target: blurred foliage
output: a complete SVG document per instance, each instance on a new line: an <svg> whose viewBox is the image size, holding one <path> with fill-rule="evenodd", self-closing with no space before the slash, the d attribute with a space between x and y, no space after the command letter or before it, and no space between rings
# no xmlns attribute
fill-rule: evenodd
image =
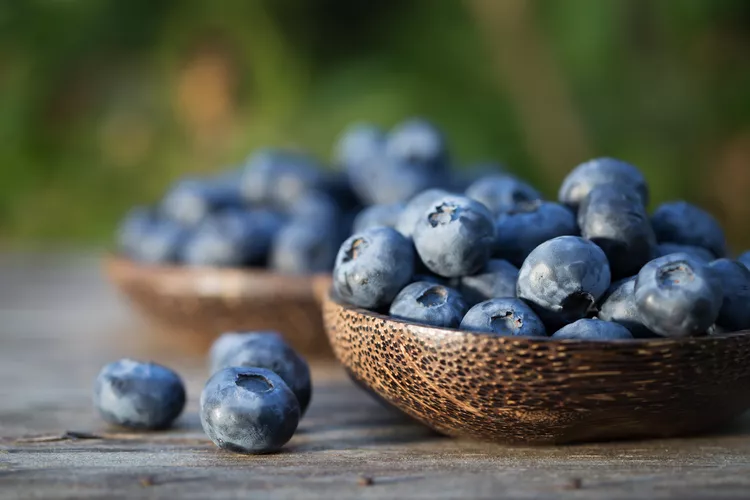
<svg viewBox="0 0 750 500"><path fill-rule="evenodd" d="M553 197L561 177L578 162L595 155L615 155L641 166L652 184L654 202L683 197L709 207L726 226L736 248L750 245L750 235L743 232L750 210L750 5L745 0L575 0L567 2L496 0L261 0L209 2L202 0L31 0L0 3L0 242L103 242L118 218L132 204L154 201L176 176L237 165L252 149L261 145L304 146L328 161L335 135L350 121L365 119L388 126L415 114L433 119L447 131L457 165L485 159L501 160Z"/></svg>

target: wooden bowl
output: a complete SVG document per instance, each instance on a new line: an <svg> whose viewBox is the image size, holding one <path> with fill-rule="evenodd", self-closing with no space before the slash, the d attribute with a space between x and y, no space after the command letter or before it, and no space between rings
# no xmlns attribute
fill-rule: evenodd
<svg viewBox="0 0 750 500"><path fill-rule="evenodd" d="M394 406L437 431L452 436L471 438L495 442L545 444L686 435L706 431L737 417L750 406L750 336L747 332L705 338L629 340L603 342L505 337L413 324L341 304L327 296L323 306L325 327L335 354L348 371L358 380Z"/></svg>
<svg viewBox="0 0 750 500"><path fill-rule="evenodd" d="M262 269L192 268L188 267L144 265L115 255L105 258L105 271L110 280L125 294L139 311L163 331L200 344L201 348L207 347L219 334L229 331L254 330L278 330L294 348L306 355L324 355L331 352L323 330L319 299L321 291L331 286L329 275L299 276L281 275Z"/></svg>

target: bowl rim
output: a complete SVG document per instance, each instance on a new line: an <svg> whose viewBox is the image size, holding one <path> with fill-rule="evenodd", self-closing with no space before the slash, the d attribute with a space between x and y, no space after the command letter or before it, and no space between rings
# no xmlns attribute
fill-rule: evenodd
<svg viewBox="0 0 750 500"><path fill-rule="evenodd" d="M169 264L140 262L118 252L108 251L103 256L104 263L108 266L129 266L135 269L148 270L156 274L183 275L181 276L213 274L217 276L231 277L266 277L278 279L297 280L304 280L317 279L330 276L329 272L305 274L288 274L276 272L268 268L259 266L237 267L202 266L191 266L174 263Z"/></svg>
<svg viewBox="0 0 750 500"><path fill-rule="evenodd" d="M330 302L349 312L383 321L401 325L411 334L422 336L428 333L441 335L447 337L469 339L473 338L487 340L503 345L523 342L527 345L549 345L550 341L556 345L579 346L588 348L610 346L626 346L641 345L649 347L672 347L701 344L705 345L712 344L725 340L740 338L750 336L750 329L711 336L670 338L642 338L601 340L579 339L553 339L549 337L514 336L500 336L485 332L479 332L446 327L440 327L407 321L346 303L335 298L332 287L325 296L325 302Z"/></svg>

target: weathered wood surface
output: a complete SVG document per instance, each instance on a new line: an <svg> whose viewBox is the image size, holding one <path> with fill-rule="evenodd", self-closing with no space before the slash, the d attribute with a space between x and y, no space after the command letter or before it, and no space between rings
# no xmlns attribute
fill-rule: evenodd
<svg viewBox="0 0 750 500"><path fill-rule="evenodd" d="M4 256L0 261L0 498L354 498L750 498L750 418L718 434L688 439L555 447L506 447L441 438L388 412L351 384L336 366L314 366L315 391L312 405L299 430L282 454L248 457L218 451L203 435L197 418L196 402L205 374L204 359L182 345L150 335L100 277L96 257L35 256ZM102 363L124 356L150 358L168 364L185 376L191 401L177 428L165 433L129 434L107 428L95 417L89 400L92 381Z"/></svg>

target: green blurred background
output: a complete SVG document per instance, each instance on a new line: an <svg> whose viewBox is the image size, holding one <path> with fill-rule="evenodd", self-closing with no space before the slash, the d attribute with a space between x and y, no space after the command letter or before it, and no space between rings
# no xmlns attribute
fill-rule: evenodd
<svg viewBox="0 0 750 500"><path fill-rule="evenodd" d="M464 0L249 0L245 1L153 0L1 0L0 5L0 242L5 246L106 244L117 220L131 204L154 201L176 176L236 165L254 148L262 145L303 146L328 161L335 136L349 121L366 119L387 126L415 114L435 120L446 131L459 166L478 160L500 160L553 196L562 177L574 165L595 155L618 156L643 168L652 186L654 203L675 198L690 199L712 210L724 225L735 251L750 246L750 232L745 230L750 214L750 2L743 0Z"/></svg>

